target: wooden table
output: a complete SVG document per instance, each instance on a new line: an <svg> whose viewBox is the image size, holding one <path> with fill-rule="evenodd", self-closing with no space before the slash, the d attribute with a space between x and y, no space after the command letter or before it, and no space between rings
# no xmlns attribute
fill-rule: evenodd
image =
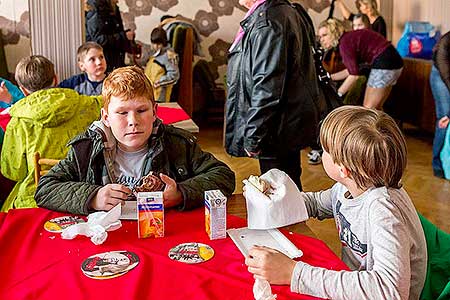
<svg viewBox="0 0 450 300"><path fill-rule="evenodd" d="M186 120L170 124L174 126L175 127L183 129L195 134L199 133L199 128L197 124L191 119L187 119L189 120ZM168 102L164 103L158 103L158 106L172 108L177 108L182 109L178 103L176 102Z"/></svg>
<svg viewBox="0 0 450 300"><path fill-rule="evenodd" d="M243 194L234 194L227 200L227 213L236 216L247 219L246 201ZM304 235L315 238L318 238L307 225L306 222L299 223L283 227L283 229Z"/></svg>

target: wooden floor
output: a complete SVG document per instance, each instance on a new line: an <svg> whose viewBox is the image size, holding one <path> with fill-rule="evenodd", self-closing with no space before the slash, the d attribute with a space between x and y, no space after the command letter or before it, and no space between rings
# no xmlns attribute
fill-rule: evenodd
<svg viewBox="0 0 450 300"><path fill-rule="evenodd" d="M432 138L418 134L413 128L405 129L408 146L408 164L403 179L404 186L414 203L418 211L444 231L450 232L450 181L433 176L431 165ZM201 125L198 137L203 150L213 153L219 159L227 164L236 174L236 193L242 193L242 180L252 174L259 175L259 166L257 160L246 158L238 158L232 157L225 153L222 144L222 127L208 128ZM313 166L307 163L306 151L302 151L301 157L303 173L301 178L304 191L316 191L331 187L333 181L328 178L321 164ZM310 220L306 223L319 239L323 240L334 252L340 256L340 244L333 219L324 221Z"/></svg>

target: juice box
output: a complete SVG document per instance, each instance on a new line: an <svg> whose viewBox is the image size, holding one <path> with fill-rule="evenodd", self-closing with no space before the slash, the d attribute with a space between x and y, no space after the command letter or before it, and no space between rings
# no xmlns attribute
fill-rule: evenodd
<svg viewBox="0 0 450 300"><path fill-rule="evenodd" d="M205 192L205 221L206 231L208 235L211 240L217 239L226 238L226 203L227 199L220 190L210 190Z"/></svg>
<svg viewBox="0 0 450 300"><path fill-rule="evenodd" d="M158 238L164 236L164 215L163 196L163 192L138 192L137 195L137 202L138 224L138 238L146 238L151 237Z"/></svg>

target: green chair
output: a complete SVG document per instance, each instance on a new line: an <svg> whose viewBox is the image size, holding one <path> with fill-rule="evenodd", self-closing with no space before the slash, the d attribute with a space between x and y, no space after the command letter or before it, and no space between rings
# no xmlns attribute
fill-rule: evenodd
<svg viewBox="0 0 450 300"><path fill-rule="evenodd" d="M450 234L443 231L438 228L423 216L419 213L418 213L425 235L427 246L428 256L426 280L420 298L422 300L446 300L450 299Z"/></svg>

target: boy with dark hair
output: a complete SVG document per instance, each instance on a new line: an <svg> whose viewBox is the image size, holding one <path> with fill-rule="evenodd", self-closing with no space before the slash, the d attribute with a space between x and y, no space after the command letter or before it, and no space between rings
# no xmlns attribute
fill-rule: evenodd
<svg viewBox="0 0 450 300"><path fill-rule="evenodd" d="M145 73L152 83L154 92L154 97L157 102L164 102L169 101L173 85L179 80L178 56L172 48L170 48L167 39L167 33L162 27L156 27L151 33L151 47L154 52L147 63L145 69Z"/></svg>
<svg viewBox="0 0 450 300"><path fill-rule="evenodd" d="M342 245L342 258L352 271L335 271L309 265L301 261L294 261L275 250L264 247L255 247L249 251L250 256L245 259L248 269L257 278L267 280L273 284L290 284L292 291L329 299L419 299L424 284L427 267L427 249L424 233L416 210L408 194L401 186L401 179L407 163L407 149L406 142L400 130L393 119L383 112L356 106L343 106L332 111L325 119L320 131L320 137L323 148L323 166L328 176L337 182L331 189L319 192L297 193L305 202L309 217L314 217L319 219L334 218ZM246 192L246 197L251 197L253 192L251 186Z"/></svg>
<svg viewBox="0 0 450 300"><path fill-rule="evenodd" d="M51 169L49 173L41 178L35 197L38 205L49 209L80 214L87 214L96 210L109 210L116 205L125 201L142 177L152 172L156 173L165 184L163 195L165 208L176 207L181 210L189 209L203 205L204 190L220 189L227 197L233 192L235 184L235 174L223 163L219 161L212 155L201 150L194 137L189 132L170 126L165 126L156 116L157 105L154 100L151 83L139 67L133 66L116 69L105 79L102 95L104 102L101 121L94 122L87 131L70 142L71 148L67 157Z"/></svg>
<svg viewBox="0 0 450 300"><path fill-rule="evenodd" d="M18 182L2 206L2 211L6 211L12 208L18 208L37 207L33 196L36 188L34 180L34 155L37 151L44 157L56 159L61 159L66 156L68 149L65 144L71 139L85 130L89 124L100 117L101 97L91 97L80 95L75 91L67 89L55 88L57 81L53 63L43 56L36 55L22 58L17 65L15 74L17 83L26 97L12 106L9 111L11 118L6 131L1 156L1 169L3 176Z"/></svg>
<svg viewBox="0 0 450 300"><path fill-rule="evenodd" d="M103 81L106 76L106 69L107 67L105 58L103 52L103 48L98 44L94 42L86 42L79 47L77 53L78 66L83 73L71 77L63 81L59 85L59 87L73 89L81 94L92 96L93 95L101 95Z"/></svg>

